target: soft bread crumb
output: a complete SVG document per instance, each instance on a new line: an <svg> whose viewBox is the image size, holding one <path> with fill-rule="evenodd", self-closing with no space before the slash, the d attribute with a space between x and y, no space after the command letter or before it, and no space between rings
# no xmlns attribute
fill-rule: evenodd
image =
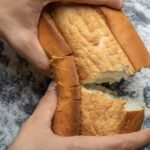
<svg viewBox="0 0 150 150"><path fill-rule="evenodd" d="M90 7L86 6L72 6L67 5L58 7L53 9L52 14L53 19L68 44L73 52L75 59L78 72L81 83L86 83L93 82L93 80L97 82L102 82L108 80L103 76L108 74L109 81L115 80L115 76L118 76L117 82L121 78L123 78L127 74L132 75L135 71L131 63L128 58L108 27L105 21L96 10ZM110 77L107 71L114 73L114 77Z"/></svg>
<svg viewBox="0 0 150 150"><path fill-rule="evenodd" d="M112 95L104 93L100 91L92 90L88 90L82 87L81 92L81 100L82 98L81 105L81 126L82 124L81 130L82 128L81 134L84 135L110 135L125 132L132 132L137 130L140 129L141 123L143 120L144 113L144 109L143 105L139 102L126 101L125 99L121 98L120 99L112 96Z"/></svg>
<svg viewBox="0 0 150 150"><path fill-rule="evenodd" d="M145 105L144 99L143 101L137 99L136 101L132 99L127 99L126 102L126 104L124 108L126 109L124 110L131 111L136 110L145 109L146 106Z"/></svg>

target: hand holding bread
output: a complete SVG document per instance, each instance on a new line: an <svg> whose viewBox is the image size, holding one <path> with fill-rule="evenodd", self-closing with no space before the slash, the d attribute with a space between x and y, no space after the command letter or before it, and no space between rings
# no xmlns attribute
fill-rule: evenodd
<svg viewBox="0 0 150 150"><path fill-rule="evenodd" d="M136 150L141 148L145 146L150 143L150 129L146 129L142 131L137 132L128 134L117 135L111 136L104 136L106 137L100 136L83 136L65 137L59 136L54 134L51 128L53 116L55 112L57 101L57 97L54 84L53 86L52 84L45 95L41 100L35 111L29 119L28 118L22 126L20 131L15 139L8 149L11 150L51 150L49 149L56 150L131 150Z"/></svg>

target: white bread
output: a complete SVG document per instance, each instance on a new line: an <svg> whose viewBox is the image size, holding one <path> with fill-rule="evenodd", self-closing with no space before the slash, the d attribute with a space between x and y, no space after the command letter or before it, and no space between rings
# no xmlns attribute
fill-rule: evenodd
<svg viewBox="0 0 150 150"><path fill-rule="evenodd" d="M41 44L48 55L51 60L52 58L51 65L52 71L55 75L55 79L57 83L57 89L59 100L53 123L53 129L55 133L63 136L74 135L107 135L119 133L126 133L139 130L144 117L144 111L143 104L136 102L131 102L121 98L119 99L114 97L110 98L105 92L99 91L95 91L82 88L86 85L99 84L106 82L112 83L133 74L142 67L150 65L149 56L147 51L133 27L122 12L103 7L71 5L62 5L56 5L46 9L41 18L39 25L39 37ZM109 105L110 107L111 113L106 109ZM91 124L94 115L96 121ZM94 108L98 106L98 110Z"/></svg>
<svg viewBox="0 0 150 150"><path fill-rule="evenodd" d="M144 106L143 108L144 101L142 104L141 101L136 102L132 101L128 101L122 98L117 98L107 93L107 94L103 92L94 90L88 90L84 88L82 88L81 107L81 134L84 135L101 135L99 136L118 134L123 133L127 133L136 131L140 129L143 120L144 114Z"/></svg>
<svg viewBox="0 0 150 150"><path fill-rule="evenodd" d="M60 30L71 49L75 58L76 63L81 83L85 84L86 83L91 83L96 82L100 83L109 81L112 82L114 76L114 82L118 78L119 81L122 77L126 77L129 74L133 74L135 70L134 69L130 62L111 32L105 22L105 21L99 14L96 10L89 7L83 6L82 7L74 6L70 7L66 6L62 7L57 6L52 12L53 19Z"/></svg>

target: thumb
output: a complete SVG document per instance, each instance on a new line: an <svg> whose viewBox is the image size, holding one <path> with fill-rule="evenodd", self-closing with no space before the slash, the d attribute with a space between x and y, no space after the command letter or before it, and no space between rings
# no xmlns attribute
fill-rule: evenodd
<svg viewBox="0 0 150 150"><path fill-rule="evenodd" d="M47 91L40 101L37 107L32 116L32 117L36 119L37 123L41 124L41 125L49 128L50 126L51 128L51 123L56 109L57 99L56 88L54 87L56 87L54 82L52 82L49 87Z"/></svg>

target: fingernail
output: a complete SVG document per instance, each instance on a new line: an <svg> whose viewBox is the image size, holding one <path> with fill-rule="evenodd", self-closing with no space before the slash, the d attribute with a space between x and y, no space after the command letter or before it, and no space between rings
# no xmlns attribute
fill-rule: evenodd
<svg viewBox="0 0 150 150"><path fill-rule="evenodd" d="M48 88L48 91L52 91L56 89L56 83L53 81L52 80Z"/></svg>

